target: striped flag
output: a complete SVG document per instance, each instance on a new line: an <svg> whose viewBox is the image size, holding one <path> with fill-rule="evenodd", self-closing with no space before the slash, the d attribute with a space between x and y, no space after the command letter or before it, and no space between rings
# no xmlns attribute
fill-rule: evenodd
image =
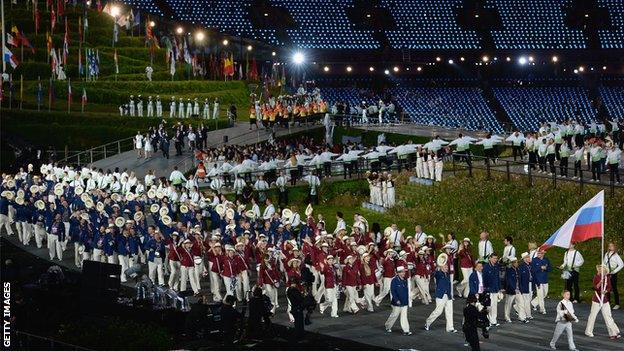
<svg viewBox="0 0 624 351"><path fill-rule="evenodd" d="M114 51L114 56L115 72L117 74L119 74L118 57L116 48Z"/></svg>
<svg viewBox="0 0 624 351"><path fill-rule="evenodd" d="M4 52L3 57L4 61L10 64L13 69L14 69L19 65L19 61L18 61L16 56L5 46L4 47Z"/></svg>
<svg viewBox="0 0 624 351"><path fill-rule="evenodd" d="M565 248L569 248L570 244L581 242L594 238L601 238L604 234L604 190L603 190L586 203L555 232L540 248L547 249L553 246Z"/></svg>
<svg viewBox="0 0 624 351"><path fill-rule="evenodd" d="M72 81L68 80L68 96L67 94L68 100L68 104L71 105L72 101L72 91L71 82Z"/></svg>

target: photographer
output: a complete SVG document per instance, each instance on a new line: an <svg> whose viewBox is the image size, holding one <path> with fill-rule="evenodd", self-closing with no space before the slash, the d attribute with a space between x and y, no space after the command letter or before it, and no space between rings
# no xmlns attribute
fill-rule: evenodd
<svg viewBox="0 0 624 351"><path fill-rule="evenodd" d="M294 318L294 322L295 332L294 334L295 340L301 340L304 335L304 312L305 304L304 297L299 288L300 281L298 277L294 277L290 279L290 284L287 290L287 297L289 302L291 306L291 313Z"/></svg>
<svg viewBox="0 0 624 351"><path fill-rule="evenodd" d="M484 314L480 312L477 306L477 298L474 294L470 294L467 298L467 304L463 311L464 320L462 328L465 336L466 341L470 346L472 351L479 351L480 349L478 333L478 327L482 324L481 320L484 319Z"/></svg>
<svg viewBox="0 0 624 351"><path fill-rule="evenodd" d="M271 334L272 330L271 322L270 318L272 315L271 311L272 305L268 297L262 293L262 289L257 285L253 290L252 295L249 301L249 308L248 331L247 335L252 339L259 339L266 335Z"/></svg>
<svg viewBox="0 0 624 351"><path fill-rule="evenodd" d="M231 295L227 295L223 301L223 304L221 308L221 330L223 334L223 340L226 345L234 343L238 330L237 326L238 326L242 317L241 313L235 309L234 304L236 302L236 298Z"/></svg>

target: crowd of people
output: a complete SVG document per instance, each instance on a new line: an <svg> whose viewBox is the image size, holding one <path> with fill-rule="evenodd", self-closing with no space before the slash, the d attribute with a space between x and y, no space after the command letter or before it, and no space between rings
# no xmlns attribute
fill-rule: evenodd
<svg viewBox="0 0 624 351"><path fill-rule="evenodd" d="M499 304L503 306L503 319L510 324L514 319L527 324L532 318L532 309L546 315L545 302L552 265L535 243L530 243L526 251L518 256L512 237L505 238L502 253L497 255L487 232L481 233L479 242L473 245L469 238L459 239L452 233L440 238L425 234L418 224L411 233L392 224L382 230L379 223L370 224L360 213L354 216L348 230L347 220L341 212L336 213L336 228L327 228L322 214L315 215L311 203L302 214L297 207L286 204L277 208L269 196L259 203L259 191L254 191L248 202L242 195L232 199L217 191L200 192L191 182L181 182L182 172L174 171L169 179L146 176L144 184L131 173L103 173L95 169L66 167L44 163L37 172L31 165L16 174L3 176L0 203L0 231L10 236L16 232L21 245L47 246L50 260L62 260L68 250L79 269L87 259L121 265L120 281L128 281L127 270L135 265L146 266L149 277L156 283L180 291L190 290L197 295L210 295L214 301L248 300L255 286L270 303L270 313L276 313L280 307L279 295L284 289L288 297L285 312L298 328L311 321L303 315L317 306L321 314L327 311L331 317L338 318L340 298L344 301L341 312L356 314L362 309L372 312L387 300L393 307L385 327L389 333L398 318L404 335L412 334L407 318L408 308L415 303L436 304L426 322L425 329L429 330L440 315L445 314L447 332L456 332L452 311L456 297L467 297L478 311L478 327L485 329L499 326ZM612 339L621 338L612 317L609 297L614 299L614 309L619 309L617 275L624 265L614 244L610 245L594 281L591 313L585 335L592 336L595 317L601 311ZM579 302L579 272L584 262L582 254L571 245L560 266L574 302ZM475 350L474 333L467 333L467 341ZM558 332L568 330L568 326L557 326ZM558 323L563 322L561 313L557 312ZM574 314L564 300L561 304Z"/></svg>

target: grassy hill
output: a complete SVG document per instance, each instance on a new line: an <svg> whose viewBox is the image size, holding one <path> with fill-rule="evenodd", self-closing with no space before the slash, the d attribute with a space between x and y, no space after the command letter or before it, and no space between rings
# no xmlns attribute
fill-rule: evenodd
<svg viewBox="0 0 624 351"><path fill-rule="evenodd" d="M533 187L527 187L526 179L519 176L514 177L508 182L504 176L493 175L493 179L488 181L483 173L475 172L473 179L465 176L448 177L441 183L431 186L414 185L407 182L409 174L405 172L397 178L397 195L398 205L385 214L381 214L362 209L360 203L368 198L368 183L364 180L355 180L323 183L320 190L321 204L315 207L315 215L321 213L325 218L330 232L336 227L336 211L342 211L348 224L352 223L353 214L360 213L365 216L370 224L377 222L384 228L395 222L401 228L406 228L406 235L412 234L415 224L421 224L425 232L434 236L439 240L439 234L455 233L459 240L467 236L476 244L480 231L489 231L496 252L502 253L504 236L511 235L518 254L525 252L529 241L535 241L540 245L574 213L584 203L596 194L601 188L594 186L586 186L581 194L577 184L561 184L554 190L549 181L537 180ZM607 242L615 241L621 249L624 244L624 191L617 191L614 197L606 195L605 229ZM582 268L580 281L583 299L588 300L591 295L590 287L596 264L600 262L600 241L596 239L577 245L585 258L585 264ZM555 269L550 276L551 296L557 297L564 286L559 270ZM290 199L304 211L307 187L299 187L290 191ZM557 268L562 262L564 250L559 248L551 248L546 255Z"/></svg>
<svg viewBox="0 0 624 351"><path fill-rule="evenodd" d="M140 36L135 27L135 36L127 35L124 29L120 29L118 42L112 47L113 18L107 14L89 10L87 14L89 26L83 41L80 45L78 18L83 15L82 8L67 5L66 13L70 36L68 61L64 71L71 80L73 96L71 114L68 114L68 81L53 81L53 97L51 106L48 101L51 71L46 43L46 32L50 27L50 15L45 9L45 3L40 3L41 19L39 34L35 34L32 11L21 5L5 6L7 30L15 25L23 32L35 49L34 54L27 48L9 48L21 63L14 71L9 65L7 73L12 75L12 90L8 82L4 83L4 99L0 107L2 128L2 169L15 158L5 138L10 136L35 147L76 150L81 150L128 137L159 123L158 119L119 117L118 106L128 101L130 95L142 95L145 103L148 96L160 95L166 116L171 97L187 99L198 98L202 103L207 97L211 102L218 97L221 102L221 120L218 126L223 126L227 107L232 104L237 106L241 117L245 117L249 99L249 90L246 81L213 81L186 75L185 64L178 63L173 81L169 71L169 66L165 61L165 48L156 48L153 63L150 62L149 48L145 44L143 23ZM85 66L85 48L97 50L100 58L100 74L96 82L86 80L78 74L78 51L82 52L82 61ZM56 49L63 47L65 28L64 19L59 19L52 37L53 45ZM80 110L83 89L87 92L88 102L84 113ZM148 81L145 75L145 67L151 64L154 70L152 82ZM43 89L41 107L37 103L37 92L40 81ZM114 54L117 50L119 74L115 74ZM172 124L178 121L168 121Z"/></svg>

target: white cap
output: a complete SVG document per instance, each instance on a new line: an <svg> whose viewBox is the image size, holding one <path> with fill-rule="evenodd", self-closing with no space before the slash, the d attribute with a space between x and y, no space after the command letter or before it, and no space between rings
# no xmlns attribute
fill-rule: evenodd
<svg viewBox="0 0 624 351"><path fill-rule="evenodd" d="M403 272L405 269L405 267L403 266L398 266L396 269L397 273Z"/></svg>

